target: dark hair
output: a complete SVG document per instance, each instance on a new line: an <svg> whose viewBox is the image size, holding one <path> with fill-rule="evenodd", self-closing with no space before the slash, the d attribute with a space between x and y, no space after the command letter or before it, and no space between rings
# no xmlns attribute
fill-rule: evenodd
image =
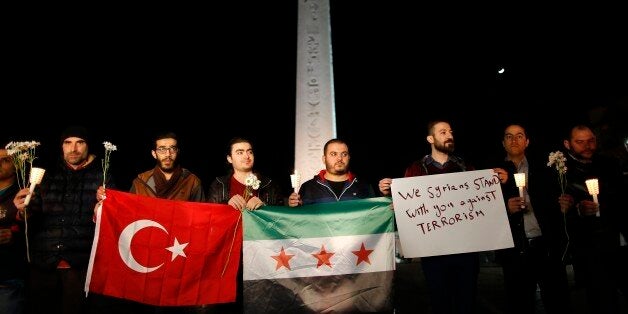
<svg viewBox="0 0 628 314"><path fill-rule="evenodd" d="M228 145L226 149L226 156L231 156L231 152L233 145L240 143L248 143L252 146L253 146L251 142L247 139L242 137L235 137L230 140Z"/></svg>
<svg viewBox="0 0 628 314"><path fill-rule="evenodd" d="M435 120L431 120L427 125L427 135L434 135L434 131L433 129L436 124L441 123L441 122L450 124L449 122L443 119L437 119Z"/></svg>
<svg viewBox="0 0 628 314"><path fill-rule="evenodd" d="M173 140L177 141L177 146L181 145L180 144L177 136L174 132L170 131L165 131L167 132L162 132L157 134L154 138L153 142L154 148L157 148L157 144L156 142L163 139L175 139Z"/></svg>
<svg viewBox="0 0 628 314"><path fill-rule="evenodd" d="M567 133L565 133L564 138L566 140L571 141L573 131L578 130L588 130L595 134L593 131L593 128L586 124L577 124L572 127L568 129Z"/></svg>
<svg viewBox="0 0 628 314"><path fill-rule="evenodd" d="M503 127L503 129L504 133L506 129L512 126L518 126L523 129L524 136L527 138L528 138L528 133L526 128L522 123L515 122L507 124ZM501 135L504 136L505 136L505 134Z"/></svg>
<svg viewBox="0 0 628 314"><path fill-rule="evenodd" d="M323 151L324 155L326 155L327 149L329 145L334 143L341 144L345 144L348 148L348 144L344 141L337 138L335 138L326 142L324 146L324 150Z"/></svg>

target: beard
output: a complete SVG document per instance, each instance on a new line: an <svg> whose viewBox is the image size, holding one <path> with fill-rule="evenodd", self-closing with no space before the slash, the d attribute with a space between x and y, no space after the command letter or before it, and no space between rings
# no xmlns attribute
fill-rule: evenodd
<svg viewBox="0 0 628 314"><path fill-rule="evenodd" d="M595 151L587 150L583 151L579 153L577 153L572 150L570 150L570 153L580 161L588 162L589 161L592 159L594 152Z"/></svg>
<svg viewBox="0 0 628 314"><path fill-rule="evenodd" d="M434 143L434 148L438 151L447 154L452 154L455 148L455 145L453 140L448 140L443 143L436 141Z"/></svg>
<svg viewBox="0 0 628 314"><path fill-rule="evenodd" d="M343 164L339 166L341 167L336 167L336 164L327 164L326 167L326 171L331 174L336 175L343 175L347 173L348 172L348 168L346 164Z"/></svg>
<svg viewBox="0 0 628 314"><path fill-rule="evenodd" d="M161 160L159 160L157 161L157 165L163 173L172 173L175 169L177 165L177 163L176 159L169 158L165 158ZM169 161L170 162L169 165L165 165L164 163L165 161Z"/></svg>

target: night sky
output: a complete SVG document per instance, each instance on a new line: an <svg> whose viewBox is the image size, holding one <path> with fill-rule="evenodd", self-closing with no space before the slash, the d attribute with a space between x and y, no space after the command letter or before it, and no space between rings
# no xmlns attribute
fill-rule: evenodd
<svg viewBox="0 0 628 314"><path fill-rule="evenodd" d="M33 10L16 15L4 38L2 144L12 140L37 140L43 142L35 164L47 167L59 156L59 133L70 124L84 124L94 132L92 151L102 156L102 140L108 140L119 146L112 156L112 170L121 189L127 190L133 177L155 165L150 154L151 137L159 130L174 130L182 139L182 165L199 175L205 184L226 171L225 151L228 140L236 135L250 138L254 143L257 168L277 180L288 190L294 161L294 138L297 2L284 0L252 4L212 2L208 7L88 8ZM450 119L455 132L456 152L482 168L504 155L500 143L504 124L515 121L525 123L530 133L533 152L543 155L560 147L563 128L576 122L589 122L604 131L603 148L608 149L618 146L627 134L628 76L625 17L616 16L621 10L586 7L464 8L436 10L417 4L331 0L334 80L338 136L350 143L353 171L375 186L380 177L401 177L406 166L430 151L425 139L425 123L434 118ZM44 124L30 126L29 115L46 120ZM47 109L34 111L28 108L36 105ZM203 107L207 115L194 108Z"/></svg>

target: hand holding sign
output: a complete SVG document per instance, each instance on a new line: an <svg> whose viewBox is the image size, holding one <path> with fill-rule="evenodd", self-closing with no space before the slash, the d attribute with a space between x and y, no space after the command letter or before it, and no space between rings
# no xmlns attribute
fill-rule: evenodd
<svg viewBox="0 0 628 314"><path fill-rule="evenodd" d="M402 247L405 257L420 257L461 253L483 251L512 247L514 246L503 199L499 177L491 170L480 170L463 172L393 179L392 186L393 203Z"/></svg>

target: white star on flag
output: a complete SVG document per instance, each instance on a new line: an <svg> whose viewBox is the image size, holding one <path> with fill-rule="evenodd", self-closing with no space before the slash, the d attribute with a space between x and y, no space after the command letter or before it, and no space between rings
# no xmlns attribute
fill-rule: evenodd
<svg viewBox="0 0 628 314"><path fill-rule="evenodd" d="M171 262L172 261L176 258L176 257L180 255L180 256L187 257L185 253L184 252L184 248L190 243L186 243L180 244L177 239L176 236L174 242L173 246L166 248L168 250L172 252Z"/></svg>

